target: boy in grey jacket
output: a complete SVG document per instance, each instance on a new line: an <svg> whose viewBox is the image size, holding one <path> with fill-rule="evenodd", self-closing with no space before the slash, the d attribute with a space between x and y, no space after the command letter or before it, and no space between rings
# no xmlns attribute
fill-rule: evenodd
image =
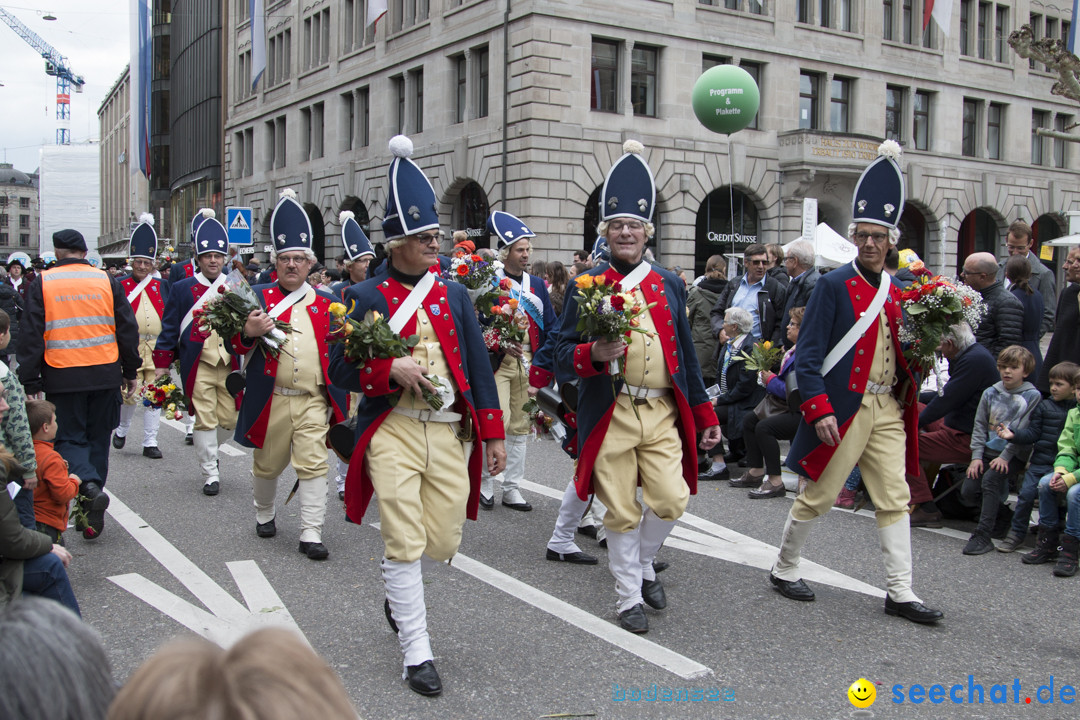
<svg viewBox="0 0 1080 720"><path fill-rule="evenodd" d="M1004 508L1003 501L1007 496L1009 474L1021 471L1031 447L1007 441L998 435L998 430L1007 427L1014 432L1027 428L1031 414L1041 399L1041 394L1031 383L1024 381L1024 377L1033 371L1035 362L1032 353L1019 345L1010 345L1002 350L997 359L1001 381L984 390L977 410L971 440L972 459L960 492L968 504L981 508L978 525L963 550L964 555L981 555L994 549L991 538L999 512Z"/></svg>

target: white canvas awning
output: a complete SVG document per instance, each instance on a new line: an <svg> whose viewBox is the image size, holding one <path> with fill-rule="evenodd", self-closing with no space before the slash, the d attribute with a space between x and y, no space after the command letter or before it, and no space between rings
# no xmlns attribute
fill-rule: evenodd
<svg viewBox="0 0 1080 720"><path fill-rule="evenodd" d="M857 255L857 249L854 244L824 223L819 223L814 232L813 242L818 266L837 267L853 261ZM790 246L790 242L784 246L785 253ZM802 239L801 236L795 240Z"/></svg>

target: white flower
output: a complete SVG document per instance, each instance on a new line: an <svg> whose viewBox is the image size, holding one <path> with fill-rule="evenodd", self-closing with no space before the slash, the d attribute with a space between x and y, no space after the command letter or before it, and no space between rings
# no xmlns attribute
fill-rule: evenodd
<svg viewBox="0 0 1080 720"><path fill-rule="evenodd" d="M898 162L902 154L902 148L896 141L889 139L891 140L886 140L878 147L878 155L887 157Z"/></svg>

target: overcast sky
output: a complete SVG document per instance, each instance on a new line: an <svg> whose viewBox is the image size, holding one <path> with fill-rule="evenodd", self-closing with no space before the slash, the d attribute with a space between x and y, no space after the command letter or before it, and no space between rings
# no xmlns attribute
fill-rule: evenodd
<svg viewBox="0 0 1080 720"><path fill-rule="evenodd" d="M13 4L0 0L0 5L68 59L69 66L86 81L83 94L72 93L70 130L73 144L99 140L100 135L96 112L106 94L120 76L129 61L129 36L130 0L16 0ZM25 172L37 169L40 146L55 144L56 129L55 108L56 80L44 72L44 60L4 22L0 20L0 131L0 159ZM41 18L49 12L58 20L46 21Z"/></svg>

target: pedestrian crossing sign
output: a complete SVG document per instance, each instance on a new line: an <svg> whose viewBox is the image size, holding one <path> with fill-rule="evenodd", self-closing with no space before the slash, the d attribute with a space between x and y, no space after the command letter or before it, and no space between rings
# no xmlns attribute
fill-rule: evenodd
<svg viewBox="0 0 1080 720"><path fill-rule="evenodd" d="M227 229L230 245L252 245L253 241L252 222L252 209L248 207L226 207L226 214Z"/></svg>

